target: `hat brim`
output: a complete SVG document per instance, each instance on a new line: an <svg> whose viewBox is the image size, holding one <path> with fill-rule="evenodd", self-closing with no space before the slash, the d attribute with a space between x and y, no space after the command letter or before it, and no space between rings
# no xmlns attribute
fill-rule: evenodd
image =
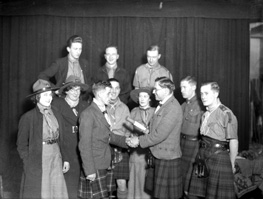
<svg viewBox="0 0 263 199"><path fill-rule="evenodd" d="M27 96L25 97L27 98L32 97L38 94L49 91L53 91L52 92L57 90L60 88L58 87L45 87L45 88L38 90Z"/></svg>
<svg viewBox="0 0 263 199"><path fill-rule="evenodd" d="M62 93L67 87L71 86L75 87L73 86L80 86L81 90L83 91L87 91L89 88L90 87L86 84L74 82L69 82L71 83L67 83L63 85L63 86L59 88L59 93L62 94Z"/></svg>
<svg viewBox="0 0 263 199"><path fill-rule="evenodd" d="M147 88L146 86L145 88L141 88L135 89L130 92L130 96L133 101L137 103L138 103L138 101L139 93L144 92L149 94L149 95L151 99L152 93L152 88Z"/></svg>

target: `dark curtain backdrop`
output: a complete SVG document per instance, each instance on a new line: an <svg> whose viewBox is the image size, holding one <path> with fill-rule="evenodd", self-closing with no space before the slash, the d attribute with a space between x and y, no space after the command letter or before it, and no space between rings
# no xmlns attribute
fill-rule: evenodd
<svg viewBox="0 0 263 199"><path fill-rule="evenodd" d="M84 38L82 57L88 59L90 64L89 75L93 74L96 69L104 63L103 55L106 44L113 44L118 46L120 56L119 65L125 68L133 76L136 67L145 62L145 51L149 45L156 44L160 46L162 56L160 62L171 71L177 88L175 95L182 103L179 89L180 79L188 75L196 76L198 83L209 80L217 81L221 88L220 96L222 103L232 109L239 121L239 136L240 150L247 149L249 144L249 19L218 19L186 17L177 18L161 17L69 17L37 15L39 16L0 16L0 59L1 91L0 121L1 163L2 171L12 163L12 152L16 147L17 126L20 116L33 106L25 97L32 92L32 86L40 72L50 65L52 61L67 54L65 48L66 41L72 34L78 34Z"/></svg>

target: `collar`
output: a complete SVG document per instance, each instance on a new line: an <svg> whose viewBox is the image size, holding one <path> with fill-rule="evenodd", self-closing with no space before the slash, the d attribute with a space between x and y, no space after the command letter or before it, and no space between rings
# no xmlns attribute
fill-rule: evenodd
<svg viewBox="0 0 263 199"><path fill-rule="evenodd" d="M161 101L158 103L162 105L167 101L169 100L167 99L169 99L173 96L173 92L170 94Z"/></svg>
<svg viewBox="0 0 263 199"><path fill-rule="evenodd" d="M158 63L156 66L152 67L147 63L145 65L147 69L157 70L157 69L161 68L161 65Z"/></svg>
<svg viewBox="0 0 263 199"><path fill-rule="evenodd" d="M193 102L196 101L197 97L195 94L189 101L187 98L186 103L189 104Z"/></svg>
<svg viewBox="0 0 263 199"><path fill-rule="evenodd" d="M73 59L69 54L68 57L69 62L74 63L75 62L79 62L79 59Z"/></svg>
<svg viewBox="0 0 263 199"><path fill-rule="evenodd" d="M210 107L206 107L206 109L208 112L212 112L218 108L221 104L221 101L218 99L216 103L212 106Z"/></svg>
<svg viewBox="0 0 263 199"><path fill-rule="evenodd" d="M111 104L113 103L109 103L109 105L107 105L111 108L114 108L118 105L120 100L119 97L118 97L115 103Z"/></svg>
<svg viewBox="0 0 263 199"><path fill-rule="evenodd" d="M102 103L95 98L93 98L93 101L99 108L103 113L106 109L106 108L105 104Z"/></svg>
<svg viewBox="0 0 263 199"><path fill-rule="evenodd" d="M111 67L106 63L105 65L107 70L113 69L116 70L117 68L117 63L112 67Z"/></svg>

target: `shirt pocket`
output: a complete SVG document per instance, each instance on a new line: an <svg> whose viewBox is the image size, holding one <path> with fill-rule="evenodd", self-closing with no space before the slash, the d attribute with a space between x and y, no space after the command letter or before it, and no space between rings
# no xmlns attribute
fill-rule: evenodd
<svg viewBox="0 0 263 199"><path fill-rule="evenodd" d="M188 114L186 119L191 123L198 124L196 123L200 123L200 115L198 110L191 109Z"/></svg>

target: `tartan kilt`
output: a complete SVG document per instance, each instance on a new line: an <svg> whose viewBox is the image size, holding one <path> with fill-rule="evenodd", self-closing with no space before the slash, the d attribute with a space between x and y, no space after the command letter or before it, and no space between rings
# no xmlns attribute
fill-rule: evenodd
<svg viewBox="0 0 263 199"><path fill-rule="evenodd" d="M129 178L130 173L129 170L129 154L127 150L123 150L122 153L123 159L118 163L114 164L113 175L115 180L116 179L124 179L128 180Z"/></svg>
<svg viewBox="0 0 263 199"><path fill-rule="evenodd" d="M181 138L180 144L182 153L182 158L181 156L182 164L182 171L183 177L182 175L182 180L184 187L184 191L188 191L191 177L193 168L193 164L195 161L195 159L199 149L199 142L198 140L194 141L185 139L186 138Z"/></svg>
<svg viewBox="0 0 263 199"><path fill-rule="evenodd" d="M156 198L163 199L172 199L181 198L183 193L182 191L183 187L182 182L181 161L181 158L177 158L172 160L164 160L156 159L155 157L155 167L153 168L147 169L145 189L151 192L153 192L153 196Z"/></svg>
<svg viewBox="0 0 263 199"><path fill-rule="evenodd" d="M204 197L207 199L236 199L235 191L234 186L234 175L232 170L232 166L230 160L229 151L223 151L216 154L212 151L211 153L211 148L200 148L199 153L201 157L208 158L206 162L209 174L208 178L198 178L192 171L192 176L189 189L189 195L199 196L200 197Z"/></svg>
<svg viewBox="0 0 263 199"><path fill-rule="evenodd" d="M116 186L115 182L113 178L113 172L112 170L108 170L104 169L106 170L97 170L96 175L96 179L92 182L88 181L82 172L80 179L79 186L78 195L80 198L91 199L97 199L107 197L114 191L116 190Z"/></svg>

